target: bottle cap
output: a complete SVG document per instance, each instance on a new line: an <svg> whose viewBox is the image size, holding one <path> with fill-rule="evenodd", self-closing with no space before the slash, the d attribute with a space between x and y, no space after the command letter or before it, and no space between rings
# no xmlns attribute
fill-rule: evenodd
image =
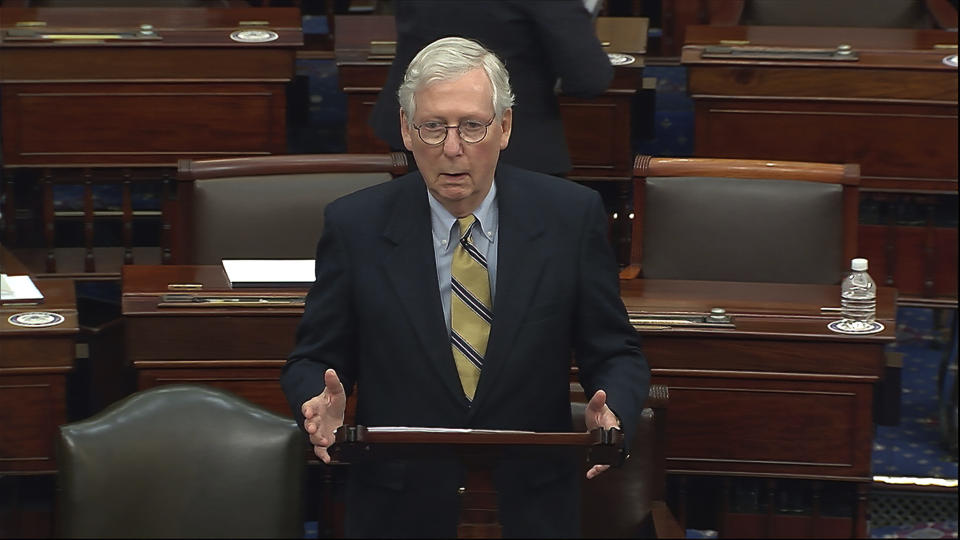
<svg viewBox="0 0 960 540"><path fill-rule="evenodd" d="M855 271L866 271L868 268L868 260L864 258L854 258L851 262L851 269Z"/></svg>

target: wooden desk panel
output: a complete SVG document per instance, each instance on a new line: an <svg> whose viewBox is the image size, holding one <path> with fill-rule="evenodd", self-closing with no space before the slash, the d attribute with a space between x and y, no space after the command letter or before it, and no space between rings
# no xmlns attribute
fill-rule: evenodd
<svg viewBox="0 0 960 540"><path fill-rule="evenodd" d="M175 162L179 158L199 158L278 154L286 153L285 114L286 110L285 85L264 83L200 84L59 84L40 83L4 85L2 96L5 112L11 116L4 122L5 157L7 166L59 163L95 162L99 164L159 164ZM238 121L238 111L242 111L242 120Z"/></svg>
<svg viewBox="0 0 960 540"><path fill-rule="evenodd" d="M303 44L297 8L127 8L119 10L79 8L2 8L0 76L4 145L4 167L48 165L104 165L175 166L178 157L214 157L282 153L286 152L286 86L294 74L294 51ZM10 32L32 30L14 27L19 21L42 21L46 32L135 34L142 24L152 24L156 39L140 38L88 40L25 39ZM255 27L276 31L278 39L261 43L240 43L229 38L232 31L246 27L240 21L268 21Z"/></svg>
<svg viewBox="0 0 960 540"><path fill-rule="evenodd" d="M868 480L871 475L870 451L872 438L872 384L862 381L842 382L836 381L798 380L787 377L768 380L756 376L748 378L724 378L724 374L699 377L691 375L661 376L655 371L654 382L669 385L671 395L670 418L667 429L667 468L672 473L713 472L770 475L780 477L834 478Z"/></svg>
<svg viewBox="0 0 960 540"><path fill-rule="evenodd" d="M957 70L943 64L943 58L956 52L957 33L930 30L779 27L729 27L689 26L681 62L689 69L689 91L696 104L696 154L706 156L860 163L864 188L957 191ZM860 58L852 61L704 58L704 47L730 40L742 46L835 48L841 43L851 45Z"/></svg>
<svg viewBox="0 0 960 540"><path fill-rule="evenodd" d="M75 341L79 330L73 281L65 279L34 280L45 297L43 304L27 306L0 305L0 417L0 474L31 474L56 472L55 445L58 426L67 422L66 399L66 375L72 370L75 353ZM64 322L54 327L42 328L21 328L8 323L10 315L28 311L49 311L64 315Z"/></svg>

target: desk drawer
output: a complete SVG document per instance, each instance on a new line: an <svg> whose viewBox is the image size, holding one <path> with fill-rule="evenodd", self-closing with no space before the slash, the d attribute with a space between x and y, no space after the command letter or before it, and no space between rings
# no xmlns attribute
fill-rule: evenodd
<svg viewBox="0 0 960 540"><path fill-rule="evenodd" d="M0 475L10 473L23 473L56 472L55 453L55 443L58 426L67 422L66 405L66 372L69 368L54 369L45 374L15 373L11 370L0 370Z"/></svg>
<svg viewBox="0 0 960 540"><path fill-rule="evenodd" d="M128 358L134 362L141 360L210 360L259 359L284 360L293 348L296 328L302 315L226 316L187 316L180 312L179 316L125 317L126 347Z"/></svg>
<svg viewBox="0 0 960 540"><path fill-rule="evenodd" d="M846 478L869 478L872 425L872 384L868 382L852 382L744 377L741 373L734 376L658 376L655 369L653 382L668 385L670 394L669 417L667 424L667 468L672 472L709 472L723 474L771 474L779 476L806 476Z"/></svg>
<svg viewBox="0 0 960 540"><path fill-rule="evenodd" d="M135 362L139 390L167 384L202 384L226 390L286 417L291 416L291 412L281 388L279 381L283 361L271 362L262 361L250 362L200 362Z"/></svg>
<svg viewBox="0 0 960 540"><path fill-rule="evenodd" d="M704 370L774 372L866 377L878 380L882 376L885 364L883 349L885 342L869 343L841 342L834 340L796 339L790 340L775 336L771 339L737 337L721 334L702 337L677 333L670 335L643 335L643 349L653 368L676 370Z"/></svg>

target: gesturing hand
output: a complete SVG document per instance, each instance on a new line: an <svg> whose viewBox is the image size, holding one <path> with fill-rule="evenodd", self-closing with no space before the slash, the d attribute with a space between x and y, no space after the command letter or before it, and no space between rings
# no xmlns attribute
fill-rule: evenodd
<svg viewBox="0 0 960 540"><path fill-rule="evenodd" d="M601 427L607 429L620 426L619 421L614 413L606 404L606 395L604 390L598 390L591 398L585 410L585 424L588 431ZM608 469L610 465L595 465L588 470L586 476L588 480L594 478Z"/></svg>
<svg viewBox="0 0 960 540"><path fill-rule="evenodd" d="M323 392L307 401L303 404L301 410L305 418L304 427L314 448L315 455L325 463L329 463L331 459L326 449L335 441L335 430L343 425L346 403L346 397L344 389L334 369L328 369L324 374L325 388Z"/></svg>

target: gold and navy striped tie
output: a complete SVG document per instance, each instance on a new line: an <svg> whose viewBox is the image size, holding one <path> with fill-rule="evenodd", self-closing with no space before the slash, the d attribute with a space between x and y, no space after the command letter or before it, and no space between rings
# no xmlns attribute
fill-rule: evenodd
<svg viewBox="0 0 960 540"><path fill-rule="evenodd" d="M451 266L452 287L451 298L451 336L453 353L465 395L472 401L475 393L486 350L488 337L492 320L492 303L486 259L478 250L470 238L470 232L476 218L473 214L459 219L460 241L454 251Z"/></svg>

